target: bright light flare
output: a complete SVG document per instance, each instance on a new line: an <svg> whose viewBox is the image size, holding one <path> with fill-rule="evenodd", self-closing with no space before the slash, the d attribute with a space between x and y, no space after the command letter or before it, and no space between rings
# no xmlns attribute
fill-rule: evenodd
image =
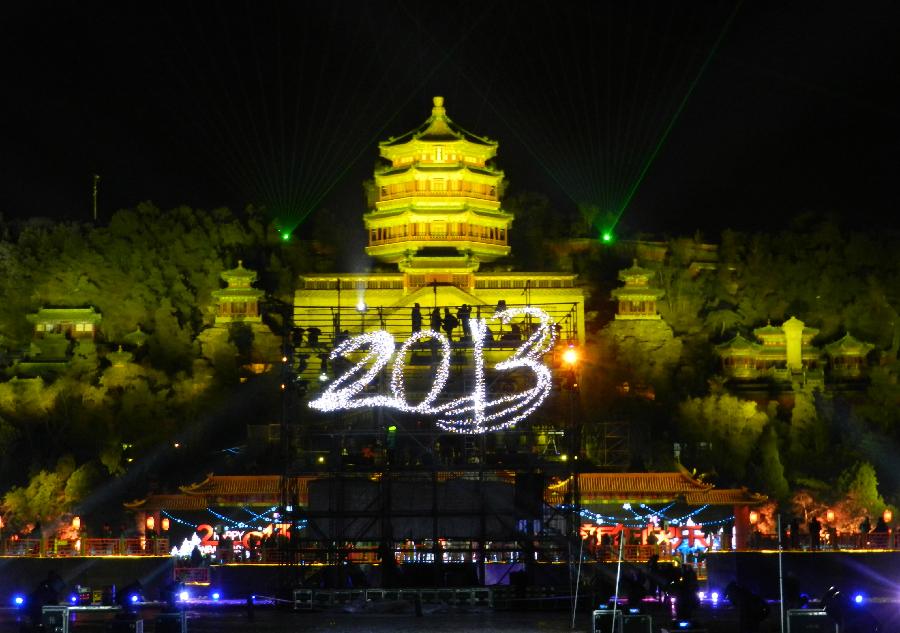
<svg viewBox="0 0 900 633"><path fill-rule="evenodd" d="M562 357L563 362L567 365L572 366L576 365L580 359L580 355L577 349L571 346L563 352Z"/></svg>

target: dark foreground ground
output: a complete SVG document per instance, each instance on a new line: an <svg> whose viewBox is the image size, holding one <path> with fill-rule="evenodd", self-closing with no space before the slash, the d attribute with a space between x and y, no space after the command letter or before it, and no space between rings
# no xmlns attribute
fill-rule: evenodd
<svg viewBox="0 0 900 633"><path fill-rule="evenodd" d="M488 609L425 606L421 616L416 615L412 605L398 604L388 610L374 611L365 607L348 607L356 612L342 610L311 612L299 612L271 607L256 607L250 615L244 607L188 609L188 631L195 633L344 633L573 633L591 633L591 614L584 611L576 615L575 628L571 628L571 612L557 611L495 611ZM736 610L727 604L713 605L708 603L701 606L694 619L699 629L678 628L672 621L662 605L647 603L645 609L653 618L653 633L663 630L681 631L702 630L708 633L741 633ZM900 601L881 601L864 607L879 619L881 633L900 633ZM22 613L4 608L0 613L0 632L19 633L22 629ZM107 633L108 621L73 622L70 630L74 633ZM774 603L768 618L759 628L759 633L779 633L778 604ZM157 631L155 624L156 610L148 609L143 612L145 633Z"/></svg>

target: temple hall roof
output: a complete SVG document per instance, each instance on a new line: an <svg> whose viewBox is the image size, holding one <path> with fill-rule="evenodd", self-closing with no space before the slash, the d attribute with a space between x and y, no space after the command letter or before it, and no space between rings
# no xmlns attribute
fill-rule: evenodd
<svg viewBox="0 0 900 633"><path fill-rule="evenodd" d="M848 332L845 336L838 340L824 346L825 352L830 356L866 356L875 346L872 344L861 341L852 336Z"/></svg>

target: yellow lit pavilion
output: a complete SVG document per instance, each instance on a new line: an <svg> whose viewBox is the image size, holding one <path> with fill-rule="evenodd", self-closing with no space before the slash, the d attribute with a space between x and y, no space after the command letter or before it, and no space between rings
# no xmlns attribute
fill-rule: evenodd
<svg viewBox="0 0 900 633"><path fill-rule="evenodd" d="M298 281L294 304L294 326L315 332L312 345L307 336L301 338L300 352L316 352L329 348L337 336L378 329L388 329L400 342L410 335L412 307L419 303L425 330L429 325L429 315L435 308L455 315L463 304L471 307L471 317L491 318L501 300L509 307L531 305L547 311L559 326L561 341L584 342L584 295L574 274L492 271L482 266L511 253L508 241L514 215L502 209L504 173L492 165L499 143L465 131L448 118L442 97L434 97L431 115L421 126L401 136L379 143L379 154L385 163L376 169L370 207L363 217L368 235L367 254L383 263L397 265L397 272L322 274L303 274ZM518 344L514 334L527 331L527 322L513 328L489 321L495 342L506 341L511 348ZM459 328L453 341L463 333Z"/></svg>

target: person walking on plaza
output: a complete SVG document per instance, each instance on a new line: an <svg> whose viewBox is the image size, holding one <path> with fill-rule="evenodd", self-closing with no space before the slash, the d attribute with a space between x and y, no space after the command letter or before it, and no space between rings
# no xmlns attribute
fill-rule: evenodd
<svg viewBox="0 0 900 633"><path fill-rule="evenodd" d="M821 525L814 515L808 520L808 527L810 539L810 548L812 551L816 551L820 549L820 539Z"/></svg>
<svg viewBox="0 0 900 633"><path fill-rule="evenodd" d="M415 303L412 309L411 320L411 330L414 335L416 333L422 330L421 329L423 320L421 309L419 303Z"/></svg>

